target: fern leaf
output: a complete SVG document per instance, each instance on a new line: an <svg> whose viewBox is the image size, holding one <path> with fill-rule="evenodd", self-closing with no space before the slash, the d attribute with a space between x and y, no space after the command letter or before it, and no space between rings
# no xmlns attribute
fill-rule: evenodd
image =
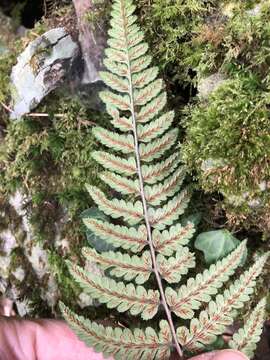
<svg viewBox="0 0 270 360"><path fill-rule="evenodd" d="M184 211L188 204L190 197L188 191L184 190L177 195L165 205L161 208L156 209L150 208L149 213L150 222L153 227L157 229L162 230L167 226L165 225L171 225L174 221L178 219L179 217Z"/></svg>
<svg viewBox="0 0 270 360"><path fill-rule="evenodd" d="M164 184L160 184L149 186L145 186L145 192L147 201L152 205L160 205L161 202L167 200L167 198L173 196L176 192L180 190L186 172L184 168L184 167L178 169L175 173L164 181Z"/></svg>
<svg viewBox="0 0 270 360"><path fill-rule="evenodd" d="M263 298L258 304L252 312L249 318L243 328L239 329L237 333L234 334L232 339L229 343L229 346L233 349L240 351L245 354L249 358L253 358L255 349L257 344L260 340L263 328L264 318L265 316L266 298Z"/></svg>
<svg viewBox="0 0 270 360"><path fill-rule="evenodd" d="M122 135L116 134L100 127L95 127L93 130L93 134L101 143L110 148L116 151L118 151L122 152L126 154L134 152L134 140L132 135Z"/></svg>
<svg viewBox="0 0 270 360"><path fill-rule="evenodd" d="M140 201L136 201L136 203L127 202L123 200L119 200L114 198L113 200L108 200L102 191L95 187L94 186L86 185L87 190L92 198L98 206L100 210L104 212L105 214L110 216L113 218L119 218L123 217L131 226L138 223L142 220L143 216L143 210L142 205Z"/></svg>
<svg viewBox="0 0 270 360"><path fill-rule="evenodd" d="M129 88L128 87L128 81L117 75L110 73L112 72L106 72L104 71L99 73L101 78L105 84L109 86L122 93L128 93Z"/></svg>
<svg viewBox="0 0 270 360"><path fill-rule="evenodd" d="M139 44L144 38L144 34L140 31L135 30L135 28L134 26L134 30L128 33L127 40L127 44L128 48L130 48Z"/></svg>
<svg viewBox="0 0 270 360"><path fill-rule="evenodd" d="M106 105L111 105L121 110L125 111L130 109L130 101L128 96L126 95L119 95L107 90L100 93L100 97Z"/></svg>
<svg viewBox="0 0 270 360"><path fill-rule="evenodd" d="M116 18L120 18L122 21L121 14L121 2L118 0L112 5L113 12L112 10L111 16L115 17L114 12L115 11L116 13ZM132 2L131 1L127 1L125 5L125 11L126 17L128 17L132 15L135 11L136 10L136 6L132 4ZM124 25L125 24L121 25L124 26Z"/></svg>
<svg viewBox="0 0 270 360"><path fill-rule="evenodd" d="M174 153L165 160L162 161L154 165L143 165L142 168L142 172L143 178L145 183L152 184L157 183L155 182L161 181L167 176L171 174L179 164L180 160L178 154Z"/></svg>
<svg viewBox="0 0 270 360"><path fill-rule="evenodd" d="M165 151L169 149L173 146L177 139L178 133L178 129L172 129L160 138L148 144L141 144L140 149L140 156L143 161L148 162L161 157L165 152Z"/></svg>
<svg viewBox="0 0 270 360"><path fill-rule="evenodd" d="M172 311L178 316L184 319L191 319L194 315L194 310L198 310L202 302L208 303L211 299L211 295L215 295L220 287L227 281L231 275L233 275L235 270L240 263L246 250L246 241L244 241L228 256L214 264L211 265L209 269L205 270L202 274L198 274L195 279L193 278L189 278L186 284L181 286L179 290L175 291L170 288L166 288L166 297Z"/></svg>
<svg viewBox="0 0 270 360"><path fill-rule="evenodd" d="M227 257L200 274L187 280L183 286L164 285L177 283L195 265L193 253L186 247L195 230L192 223L182 226L177 221L188 205L190 195L188 189L181 190L185 169L180 163L179 150L177 146L178 130L173 128L173 112L166 110L167 97L163 81L157 77L158 68L151 66L151 56L147 54L148 46L138 25L132 0L113 0L108 43L104 64L106 68L100 75L109 88L99 94L111 119L113 130L95 127L93 132L101 144L107 147L107 151L117 151L123 156L113 155L103 151L96 151L92 155L105 169L100 176L103 182L111 187L114 198L108 200L102 191L90 185L86 188L101 211L110 216L111 223L91 218L83 219L91 233L124 252L114 251L99 253L92 249L83 249L84 255L90 260L99 264L108 276L97 276L69 263L70 272L93 298L120 312L128 311L132 315L139 315L145 320L153 318L161 307L160 317L167 319L160 322L160 332L150 328L133 330L122 328L106 328L78 317L62 306L62 311L79 335L97 350L118 359L168 360L175 351L182 360L184 351L195 351L213 342L233 320L232 316L249 298L266 258L262 257L221 295L216 295L240 263L245 247L244 242ZM181 316L185 325L176 329L175 316ZM196 319L194 313L203 303L204 309ZM245 335L240 331L239 335L242 340ZM255 330L254 339L258 337ZM238 341L237 335L233 341ZM186 321L192 317L191 322Z"/></svg>
<svg viewBox="0 0 270 360"><path fill-rule="evenodd" d="M125 195L133 194L138 196L140 193L138 180L131 180L126 178L119 175L117 175L111 172L104 172L100 174L100 178L113 189Z"/></svg>
<svg viewBox="0 0 270 360"><path fill-rule="evenodd" d="M157 257L157 261L160 273L163 279L170 283L178 283L181 279L182 275L187 274L189 268L195 267L195 261L194 254L190 252L187 247L179 247L179 248L174 257L169 257L171 258L167 259L162 255L160 253Z"/></svg>
<svg viewBox="0 0 270 360"><path fill-rule="evenodd" d="M114 74L119 76L126 77L128 73L128 69L126 65L126 64L121 63L113 61L109 58L105 58L103 62L105 66L108 70Z"/></svg>
<svg viewBox="0 0 270 360"><path fill-rule="evenodd" d="M119 50L117 50L112 48L108 48L106 49L105 50L105 55L112 61L121 63L125 64L127 60L125 53Z"/></svg>
<svg viewBox="0 0 270 360"><path fill-rule="evenodd" d="M125 16L125 19L122 18L121 15L119 16L114 12L112 12L112 18L110 22L111 26L118 31L120 37L125 36L125 38L128 34L128 30L130 31L131 26L136 22L137 18L137 16L136 15L130 16ZM125 7L125 12L127 9L127 7ZM124 31L124 30L126 30L126 35ZM136 29L137 27L135 23Z"/></svg>
<svg viewBox="0 0 270 360"><path fill-rule="evenodd" d="M111 171L114 171L120 174L123 174L127 176L131 176L135 174L136 172L136 163L134 158L132 157L125 159L119 157L109 153L101 151L94 151L96 152L92 152L91 156L100 164L106 168Z"/></svg>
<svg viewBox="0 0 270 360"><path fill-rule="evenodd" d="M160 231L156 229L153 230L153 240L156 251L166 256L171 256L180 247L187 244L192 237L195 231L194 227L192 223L189 223L184 227L179 224L171 226L168 230Z"/></svg>
<svg viewBox="0 0 270 360"><path fill-rule="evenodd" d="M133 61L144 55L145 55L149 48L148 44L146 43L142 43L138 45L133 47L129 52L129 61ZM136 104L139 105L139 103Z"/></svg>
<svg viewBox="0 0 270 360"><path fill-rule="evenodd" d="M102 254L98 254L94 249L87 248L83 248L83 256L89 260L100 264L103 270L110 269L110 274L119 278L123 277L125 281L130 281L134 279L137 284L142 284L146 282L149 278L152 272L152 262L150 253L146 251L140 256L132 256L118 252L108 251L110 252L103 252Z"/></svg>
<svg viewBox="0 0 270 360"><path fill-rule="evenodd" d="M157 119L151 122L150 124L144 125L139 124L137 129L138 131L139 140L143 142L149 142L160 135L161 135L167 130L168 130L172 123L174 116L174 112L172 111L166 113Z"/></svg>
<svg viewBox="0 0 270 360"><path fill-rule="evenodd" d="M144 56L139 58L135 60L131 61L131 65L130 68L131 74L139 73L140 72L145 69L150 65L152 61L152 57L150 55L146 55Z"/></svg>
<svg viewBox="0 0 270 360"><path fill-rule="evenodd" d="M137 228L129 228L124 226L116 225L98 220L90 218L84 218L83 220L88 229L92 231L95 235L101 238L107 242L107 243L111 244L116 248L122 247L124 249L129 250L135 253L139 252L148 244L147 240L146 229L144 225L141 225Z"/></svg>
<svg viewBox="0 0 270 360"><path fill-rule="evenodd" d="M146 360L151 359L164 360L168 359L172 342L168 324L164 321L160 321L160 330L159 334L155 332L156 331L148 326L145 330L135 329L133 332L127 328L115 327L104 327L103 325L92 322L85 318L77 315L66 307L63 303L60 303L60 308L66 320L74 331L88 346L93 348L98 352L102 352L107 357L113 354L114 360L119 360L128 359L126 360L137 359Z"/></svg>
<svg viewBox="0 0 270 360"><path fill-rule="evenodd" d="M164 108L167 102L167 93L163 92L160 94L150 102L146 105L136 114L136 118L138 123L144 123L148 122L158 115L160 111Z"/></svg>
<svg viewBox="0 0 270 360"><path fill-rule="evenodd" d="M120 117L119 111L114 107L112 106L107 106L107 111L112 118L112 124L117 128L124 132L126 132L132 130L132 126L131 119L129 119L125 117Z"/></svg>
<svg viewBox="0 0 270 360"><path fill-rule="evenodd" d="M224 295L217 295L215 301L211 301L206 309L200 313L199 319L195 318L191 319L190 329L183 327L178 329L178 338L183 347L190 351L195 351L202 348L202 345L211 343L215 341L217 335L221 334L233 321L232 314L233 316L232 310L241 308L247 300L248 301L254 290L256 277L260 274L269 254L267 253L256 261L254 265L237 279L229 288L228 290L225 290Z"/></svg>
<svg viewBox="0 0 270 360"><path fill-rule="evenodd" d="M127 77L128 75L128 69L126 64L124 63L114 61L109 57L110 58L105 58L103 62L106 68L111 72L116 75L123 77ZM134 74L138 73L147 68L150 64L153 58L149 55L145 55L144 57L141 57L131 62L131 73ZM110 33L112 34L114 33L111 28ZM116 36L120 36L117 34L116 32Z"/></svg>
<svg viewBox="0 0 270 360"><path fill-rule="evenodd" d="M98 276L90 273L68 261L67 262L68 267L71 274L84 290L87 293L94 299L98 299L102 303L106 304L107 308L116 308L120 312L124 312L129 310L132 315L136 315L141 314L142 319L147 320L151 319L156 315L160 301L159 300L159 292L152 290L147 291L144 287L140 286L135 287L132 283L126 285L122 282L117 282L114 280L104 276Z"/></svg>
<svg viewBox="0 0 270 360"><path fill-rule="evenodd" d="M145 87L141 89L137 90L135 90L134 95L134 101L136 106L141 106L146 104L158 95L161 91L164 85L163 86L163 81L160 79L154 81Z"/></svg>
<svg viewBox="0 0 270 360"><path fill-rule="evenodd" d="M134 74L132 77L132 83L135 89L136 88L143 88L151 82L156 79L156 78L158 74L158 68L156 67L152 67L138 73Z"/></svg>

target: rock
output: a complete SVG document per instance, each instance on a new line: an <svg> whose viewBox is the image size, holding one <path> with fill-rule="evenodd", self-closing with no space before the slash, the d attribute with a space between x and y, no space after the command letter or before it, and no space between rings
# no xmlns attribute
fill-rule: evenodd
<svg viewBox="0 0 270 360"><path fill-rule="evenodd" d="M11 75L12 90L13 111L11 115L11 119L19 118L33 109L39 104L44 97L61 84L70 76L75 63L78 58L80 52L79 47L72 39L65 29L61 28L55 28L45 33L30 43L18 58L17 64L13 67Z"/></svg>
<svg viewBox="0 0 270 360"><path fill-rule="evenodd" d="M224 160L225 159L220 158L216 159L209 158L207 159L202 161L201 168L201 170L205 173L210 172L216 169L221 168L227 165L226 164Z"/></svg>
<svg viewBox="0 0 270 360"><path fill-rule="evenodd" d="M247 14L250 16L254 17L260 15L261 13L262 4L257 4L255 7L247 11Z"/></svg>
<svg viewBox="0 0 270 360"><path fill-rule="evenodd" d="M20 265L19 267L15 269L12 273L12 274L18 281L22 282L24 280L25 276L25 271Z"/></svg>
<svg viewBox="0 0 270 360"><path fill-rule="evenodd" d="M93 29L93 25L86 19L86 13L90 11L95 11L94 7L95 7L94 1L88 0L73 0L73 2L77 17L78 20L79 38L80 43L85 66L84 67L84 71L82 81L83 84L91 84L100 81L99 71L102 67L103 57L104 48L106 44L106 35L105 26L102 22L102 19L99 19L99 25L98 29Z"/></svg>
<svg viewBox="0 0 270 360"><path fill-rule="evenodd" d="M59 298L58 286L54 275L51 270L48 257L48 253L44 244L36 241L32 228L27 215L24 209L24 204L27 198L23 194L22 192L17 190L15 194L9 198L9 202L16 212L21 218L21 226L25 234L25 239L21 245L21 249L25 258L31 266L31 270L41 285L41 298L52 308L55 306ZM4 266L8 269L6 278L8 277L11 270L10 265L10 258L6 256L4 260L0 255L0 271ZM25 276L25 269L18 267L12 271L13 276L19 281ZM6 236L4 237L11 239L11 235L7 236L8 230L2 233ZM14 241L9 240L9 243L14 243ZM11 245L4 245L7 247L11 247Z"/></svg>
<svg viewBox="0 0 270 360"><path fill-rule="evenodd" d="M91 297L87 294L83 292L79 295L77 303L78 303L78 304L82 309L86 307L91 306L93 305L93 301Z"/></svg>
<svg viewBox="0 0 270 360"><path fill-rule="evenodd" d="M198 96L202 99L207 99L211 94L213 92L221 85L227 80L223 74L218 72L217 72L205 78L200 79L198 83L197 90L198 88Z"/></svg>

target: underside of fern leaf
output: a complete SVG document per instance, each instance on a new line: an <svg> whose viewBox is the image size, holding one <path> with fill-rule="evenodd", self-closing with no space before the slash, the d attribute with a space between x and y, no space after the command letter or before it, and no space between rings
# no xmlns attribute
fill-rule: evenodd
<svg viewBox="0 0 270 360"><path fill-rule="evenodd" d="M256 278L260 273L268 255L263 256L222 294L217 293L234 273L245 253L246 243L242 243L229 255L194 278L182 279L195 264L194 254L186 246L195 231L191 222L182 227L178 219L189 203L189 190L182 188L185 170L181 165L176 144L178 133L177 129L172 128L173 112L166 110L166 95L163 82L157 78L158 69L151 66L151 57L147 54L148 46L144 41L144 36L136 22L135 7L130 0L113 0L111 26L104 64L107 69L100 74L108 89L100 95L112 120L112 129L95 128L93 132L99 142L104 146L104 150L92 153L96 161L106 169L99 176L108 185L115 197L108 198L105 193L93 186L87 186L87 190L102 212L110 217L110 221L89 218L84 219L85 224L95 235L113 245L116 250L102 253L84 247L83 254L88 260L96 262L104 272L103 276L92 274L72 263L68 263L71 274L90 296L111 309L115 308L122 313L126 311L147 321L145 328L104 327L76 315L62 304L61 308L65 318L80 337L90 346L106 355L113 355L115 359L168 359L173 351L182 360L185 352L196 352L214 341L233 320L234 310L242 307L253 290ZM149 320L157 316L160 320L159 328L149 327ZM185 326L190 318L190 327Z"/></svg>

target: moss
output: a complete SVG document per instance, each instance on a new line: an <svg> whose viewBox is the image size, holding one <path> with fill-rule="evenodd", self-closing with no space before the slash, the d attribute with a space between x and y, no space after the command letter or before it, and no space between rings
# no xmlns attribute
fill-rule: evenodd
<svg viewBox="0 0 270 360"><path fill-rule="evenodd" d="M208 183L210 188L217 186L224 192L242 193L251 189L257 190L261 181L268 178L270 173L267 163L270 153L269 147L270 143L269 132L269 114L267 93L261 88L260 84L252 77L243 76L232 80L229 80L210 96L208 101L189 108L189 116L186 120L187 128L187 139L183 151L183 158L192 165L201 170L204 161L209 159L222 160L219 166L211 168L207 175L204 170L199 171L205 177L201 180L206 188Z"/></svg>
<svg viewBox="0 0 270 360"><path fill-rule="evenodd" d="M85 241L84 231L79 215L82 211L92 205L84 186L87 181L93 184L99 183L98 176L98 167L91 158L91 152L95 146L95 141L91 133L93 125L104 122L104 116L102 112L93 111L68 89L60 89L51 94L33 111L45 113L47 117L25 117L19 121L9 121L8 112L4 111L1 121L4 130L0 145L0 188L1 208L9 209L8 201L10 195L19 190L27 196L24 205L30 223L33 236L30 243L42 242L42 247L48 251L51 269L57 280L60 292L59 297L68 303L76 301L76 287L69 282L69 276L65 267L63 259L64 254L60 246L56 244L57 237L61 232L61 239L67 239L70 253L76 262L80 262L80 250ZM8 105L10 96L9 75L18 55L28 43L47 30L47 24L52 23L49 19L44 22L38 23L34 29L27 32L26 36L16 43L12 56L7 56L4 61L0 62L0 82L2 100ZM34 312L40 316L51 316L51 310L42 299L42 292L47 289L46 276L44 278L44 283L32 278L33 269L29 269L29 275L25 283L19 284L11 274L9 279L33 302ZM24 261L21 253L25 245L23 240L12 256L12 267ZM8 224L12 227L15 219L9 219L5 210L5 219L0 218L0 225L5 229ZM33 288L37 284L38 290L31 294L28 290ZM66 22L64 14L59 12L61 21ZM72 11L67 7L68 17Z"/></svg>
<svg viewBox="0 0 270 360"><path fill-rule="evenodd" d="M185 1L179 0L173 1L161 0L151 1L141 0L137 2L140 9L140 18L145 32L152 49L154 58L157 59L164 71L170 73L171 80L175 80L176 76L180 81L190 82L190 73L184 62L187 55L190 51L190 43L194 29L199 24L203 21L204 17L212 12L214 1L201 1L191 0Z"/></svg>
<svg viewBox="0 0 270 360"><path fill-rule="evenodd" d="M228 16L226 9L226 4L223 3L214 10L212 18L201 23L194 32L191 44L191 55L185 58L185 63L197 72L199 77L215 71L221 71L236 75L238 71L248 68L252 70L252 73L262 77L268 76L267 66L269 59L269 53L267 49L270 33L270 26L268 25L269 11L269 1L261 2L252 1L246 2L236 0L230 16ZM257 14L253 9L256 4L260 6Z"/></svg>
<svg viewBox="0 0 270 360"><path fill-rule="evenodd" d="M269 191L269 146L270 142L269 131L269 71L269 51L270 29L268 25L269 11L269 1L259 2L230 1L221 3L217 6L210 19L206 19L199 25L194 33L191 43L192 55L185 58L186 65L192 68L196 75L196 79L201 81L210 74L217 73L228 79L207 98L198 97L184 111L185 118L183 122L186 129L186 139L183 149L183 158L204 189L209 192L216 192L224 194L224 199L220 204L225 211L230 223L237 227L256 228L263 232L267 238L270 232L268 211L270 202Z"/></svg>
<svg viewBox="0 0 270 360"><path fill-rule="evenodd" d="M65 262L65 259L61 256L55 251L49 251L49 257L48 257L51 270L57 282L61 296L61 300L74 306L76 305L76 301L81 290L79 287L71 278Z"/></svg>
<svg viewBox="0 0 270 360"><path fill-rule="evenodd" d="M0 151L0 163L3 170L1 177L0 188L2 192L8 194L21 187L32 198L31 211L37 211L41 217L45 215L46 223L53 212L57 214L59 205L67 209L69 216L73 217L78 214L90 204L84 187L85 183L89 181L94 184L98 183L97 174L97 166L91 158L90 154L95 144L89 124L88 119L96 119L101 116L85 109L77 99L54 94L46 101L46 105L40 107L37 111L48 112L62 114L61 118L50 117L46 119L26 118L22 121L9 123L6 130L6 136Z"/></svg>

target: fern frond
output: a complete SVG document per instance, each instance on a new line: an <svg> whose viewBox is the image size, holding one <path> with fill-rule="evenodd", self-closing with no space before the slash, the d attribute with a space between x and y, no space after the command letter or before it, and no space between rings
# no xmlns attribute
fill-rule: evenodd
<svg viewBox="0 0 270 360"><path fill-rule="evenodd" d="M121 176L108 171L109 172L103 172L100 174L100 178L113 189L125 195L129 195L132 194L138 196L140 195L140 192L138 180L131 180Z"/></svg>
<svg viewBox="0 0 270 360"><path fill-rule="evenodd" d="M127 61L129 61L131 62L146 54L147 50L148 52L149 47L147 43L142 43L138 45L137 45L130 49L129 54ZM138 102L135 103L138 105L140 105L140 103ZM150 90L149 88L148 94L150 94Z"/></svg>
<svg viewBox="0 0 270 360"><path fill-rule="evenodd" d="M192 237L195 231L195 229L192 223L188 223L185 227L179 224L171 226L168 229L161 232L155 228L153 231L153 241L156 251L166 256L171 256L175 252L182 246L187 244Z"/></svg>
<svg viewBox="0 0 270 360"><path fill-rule="evenodd" d="M132 315L136 315L141 314L142 319L147 320L151 319L156 315L160 302L159 298L160 298L159 292L155 290L145 290L145 288L141 286L136 287L131 283L126 285L122 282L117 282L114 280L104 276L97 276L86 271L78 266L71 263L72 262L67 262L68 267L71 274L75 279L93 299L97 299L102 303L106 304L108 308L116 308L120 312L124 312L129 310Z"/></svg>
<svg viewBox="0 0 270 360"><path fill-rule="evenodd" d="M162 111L165 106L167 102L167 93L163 92L160 94L154 99L145 106L136 114L136 118L138 123L144 123L148 122L158 115L160 111Z"/></svg>
<svg viewBox="0 0 270 360"><path fill-rule="evenodd" d="M182 275L187 274L189 269L195 267L195 258L193 253L191 253L187 247L181 247L179 246L177 251L174 257L166 258L162 254L157 255L157 261L161 277L169 283L176 283L180 282Z"/></svg>
<svg viewBox="0 0 270 360"><path fill-rule="evenodd" d="M133 157L127 158L129 159L124 159L109 153L101 151L96 151L91 154L94 159L100 164L109 170L114 171L120 174L123 174L127 176L131 176L135 174L136 172L136 163L134 158ZM149 175L149 179L151 175L153 174Z"/></svg>
<svg viewBox="0 0 270 360"><path fill-rule="evenodd" d="M120 110L127 111L125 110L130 110L130 104L129 97L126 95L118 95L110 91L107 90L100 93L100 96L103 101L107 106L111 105L115 107Z"/></svg>
<svg viewBox="0 0 270 360"><path fill-rule="evenodd" d="M122 247L124 249L129 250L135 253L140 252L148 244L147 240L147 236L146 229L144 225L140 225L137 229L133 227L129 228L124 226L116 225L98 220L90 218L84 218L83 220L88 229L92 231L95 235L101 238L107 242L107 243L111 244L116 248Z"/></svg>
<svg viewBox="0 0 270 360"><path fill-rule="evenodd" d="M116 90L123 93L128 93L128 81L117 75L110 73L112 72L108 72L102 71L104 72L100 72L100 76L104 83L110 87L112 87Z"/></svg>
<svg viewBox="0 0 270 360"><path fill-rule="evenodd" d="M186 169L181 164L177 143L178 129L173 127L174 113L166 109L167 97L163 81L158 78L158 68L151 65L151 56L147 53L148 47L143 34L136 22L135 7L132 0L113 0L108 43L104 63L106 70L101 73L101 77L108 87L100 96L111 119L110 130L96 127L92 130L96 138L108 150L92 152L92 156L105 170L100 173L101 180L112 189L110 199L95 186L87 186L88 192L101 211L108 216L105 221L92 218L83 219L89 232L120 251L99 252L85 247L82 252L87 259L98 264L105 273L104 277L92 274L73 264L68 263L71 274L90 296L107 306L148 320L154 317L163 319L160 323L160 331L149 328L144 329L105 328L75 315L62 305L63 314L79 336L98 351L118 359L135 360L139 359L148 360L169 359L172 353L177 353L179 359L183 360L183 351L195 351L214 341L233 320L234 312L247 301L254 288L256 278L262 270L266 256L260 259L222 294L217 294L239 265L246 248L244 241L231 254L200 274L189 279L181 286L180 281L195 264L194 254L186 246L194 234L194 225L190 222L183 226L178 222L190 199L189 188L182 187ZM175 316L182 318L182 326L176 329ZM245 335L240 331L233 341L242 340ZM254 321L255 314L248 325L250 330ZM204 310L199 313L195 313L203 304ZM255 340L260 332L254 331Z"/></svg>
<svg viewBox="0 0 270 360"><path fill-rule="evenodd" d="M152 57L150 55L146 55L142 57L141 57L136 60L134 60L131 62L130 69L131 74L134 74L140 72L146 68L150 65L152 61Z"/></svg>
<svg viewBox="0 0 270 360"><path fill-rule="evenodd" d="M163 180L167 176L171 174L176 168L179 165L180 161L179 157L177 153L174 153L165 160L153 165L142 165L142 174L144 182L148 184L153 184Z"/></svg>
<svg viewBox="0 0 270 360"><path fill-rule="evenodd" d="M107 105L107 110L108 114L112 117L112 124L117 128L124 132L127 132L132 130L132 122L130 118L122 117L120 115L119 111L114 106L110 105L108 107Z"/></svg>
<svg viewBox="0 0 270 360"><path fill-rule="evenodd" d="M158 72L158 68L156 67L150 67L152 68L148 68L145 70L140 72L133 75L132 76L132 81L134 88L143 88L148 84L157 78Z"/></svg>
<svg viewBox="0 0 270 360"><path fill-rule="evenodd" d="M132 135L122 135L116 134L100 127L95 127L93 130L93 135L104 145L116 151L119 151L125 154L133 153L134 151L134 140Z"/></svg>
<svg viewBox="0 0 270 360"><path fill-rule="evenodd" d="M145 87L141 89L137 90L134 91L134 100L135 106L141 106L146 104L158 95L161 91L164 85L163 86L163 81L160 79L154 81Z"/></svg>
<svg viewBox="0 0 270 360"><path fill-rule="evenodd" d="M178 129L172 129L160 138L148 144L141 144L140 149L140 156L142 161L149 162L159 158L164 154L166 150L170 149L175 143L177 139L178 133Z"/></svg>
<svg viewBox="0 0 270 360"><path fill-rule="evenodd" d="M146 125L143 125L139 124L137 128L139 140L146 143L151 141L155 138L161 135L167 130L169 129L172 124L174 117L174 112L172 111L166 113L160 117L150 123Z"/></svg>
<svg viewBox="0 0 270 360"><path fill-rule="evenodd" d="M118 252L108 251L110 252L103 252L102 254L98 254L94 249L87 248L83 248L82 255L88 260L99 264L103 270L110 269L110 274L119 278L123 277L125 281L130 281L134 279L137 284L142 284L146 282L149 278L152 272L152 263L151 256L149 251L145 251L141 256L132 256Z"/></svg>
<svg viewBox="0 0 270 360"><path fill-rule="evenodd" d="M232 314L233 315L232 309L241 309L245 302L249 300L251 294L253 293L256 279L261 272L264 265L269 255L268 253L267 253L256 261L254 265L237 279L224 293L224 295L217 295L216 299L210 302L206 310L202 311L198 319L194 318L191 320L190 329L184 327L180 327L177 332L179 341L184 348L190 351L195 351L202 348L204 344L209 344L215 341L217 335L221 334L225 329L229 325L233 322Z"/></svg>
<svg viewBox="0 0 270 360"><path fill-rule="evenodd" d="M104 212L105 214L110 216L113 218L119 218L123 217L129 224L133 225L139 223L143 218L143 210L141 202L137 201L134 203L127 202L123 200L119 200L114 198L113 200L108 200L103 192L94 186L86 185L87 190L92 198L98 206L100 210Z"/></svg>
<svg viewBox="0 0 270 360"><path fill-rule="evenodd" d="M167 225L171 225L174 221L178 219L181 214L183 213L187 206L190 199L190 195L186 189L177 195L161 208L156 209L150 208L149 211L149 219L152 227L156 229L163 230Z"/></svg>
<svg viewBox="0 0 270 360"><path fill-rule="evenodd" d="M228 280L230 276L234 274L235 270L240 264L246 249L246 241L243 241L230 255L214 264L211 265L209 269L205 270L202 274L198 274L195 279L193 278L189 278L186 284L181 286L178 291L168 288L166 290L166 297L172 311L181 318L190 319L194 316L194 310L198 310L202 302L208 303L211 299L211 296L216 294L221 286Z"/></svg>
<svg viewBox="0 0 270 360"><path fill-rule="evenodd" d="M126 65L126 64L121 63L113 61L109 58L105 58L103 62L106 68L112 73L119 76L126 77L128 73L128 69Z"/></svg>
<svg viewBox="0 0 270 360"><path fill-rule="evenodd" d="M249 358L253 358L255 349L257 344L260 340L263 328L264 319L265 313L266 302L266 298L263 298L258 304L252 312L249 318L245 324L243 328L239 329L237 333L234 334L232 339L229 343L229 346L233 349L240 351L245 354Z"/></svg>
<svg viewBox="0 0 270 360"><path fill-rule="evenodd" d="M113 354L114 359L119 360L128 359L126 360L137 359L146 360L151 359L164 360L168 359L172 342L170 331L168 324L165 320L160 322L160 330L158 334L153 328L148 327L144 330L138 329L132 331L127 328L115 327L104 327L103 325L92 322L85 318L77 315L66 307L63 303L60 303L60 308L66 320L77 335L89 346L94 348L98 352L102 352L107 357Z"/></svg>
<svg viewBox="0 0 270 360"><path fill-rule="evenodd" d="M163 184L161 183L160 183L156 185L149 186L145 186L145 190L146 198L149 204L154 205L160 205L161 202L166 200L180 190L183 181L185 176L186 172L184 167L181 167L173 173L173 175L169 177L165 180Z"/></svg>

